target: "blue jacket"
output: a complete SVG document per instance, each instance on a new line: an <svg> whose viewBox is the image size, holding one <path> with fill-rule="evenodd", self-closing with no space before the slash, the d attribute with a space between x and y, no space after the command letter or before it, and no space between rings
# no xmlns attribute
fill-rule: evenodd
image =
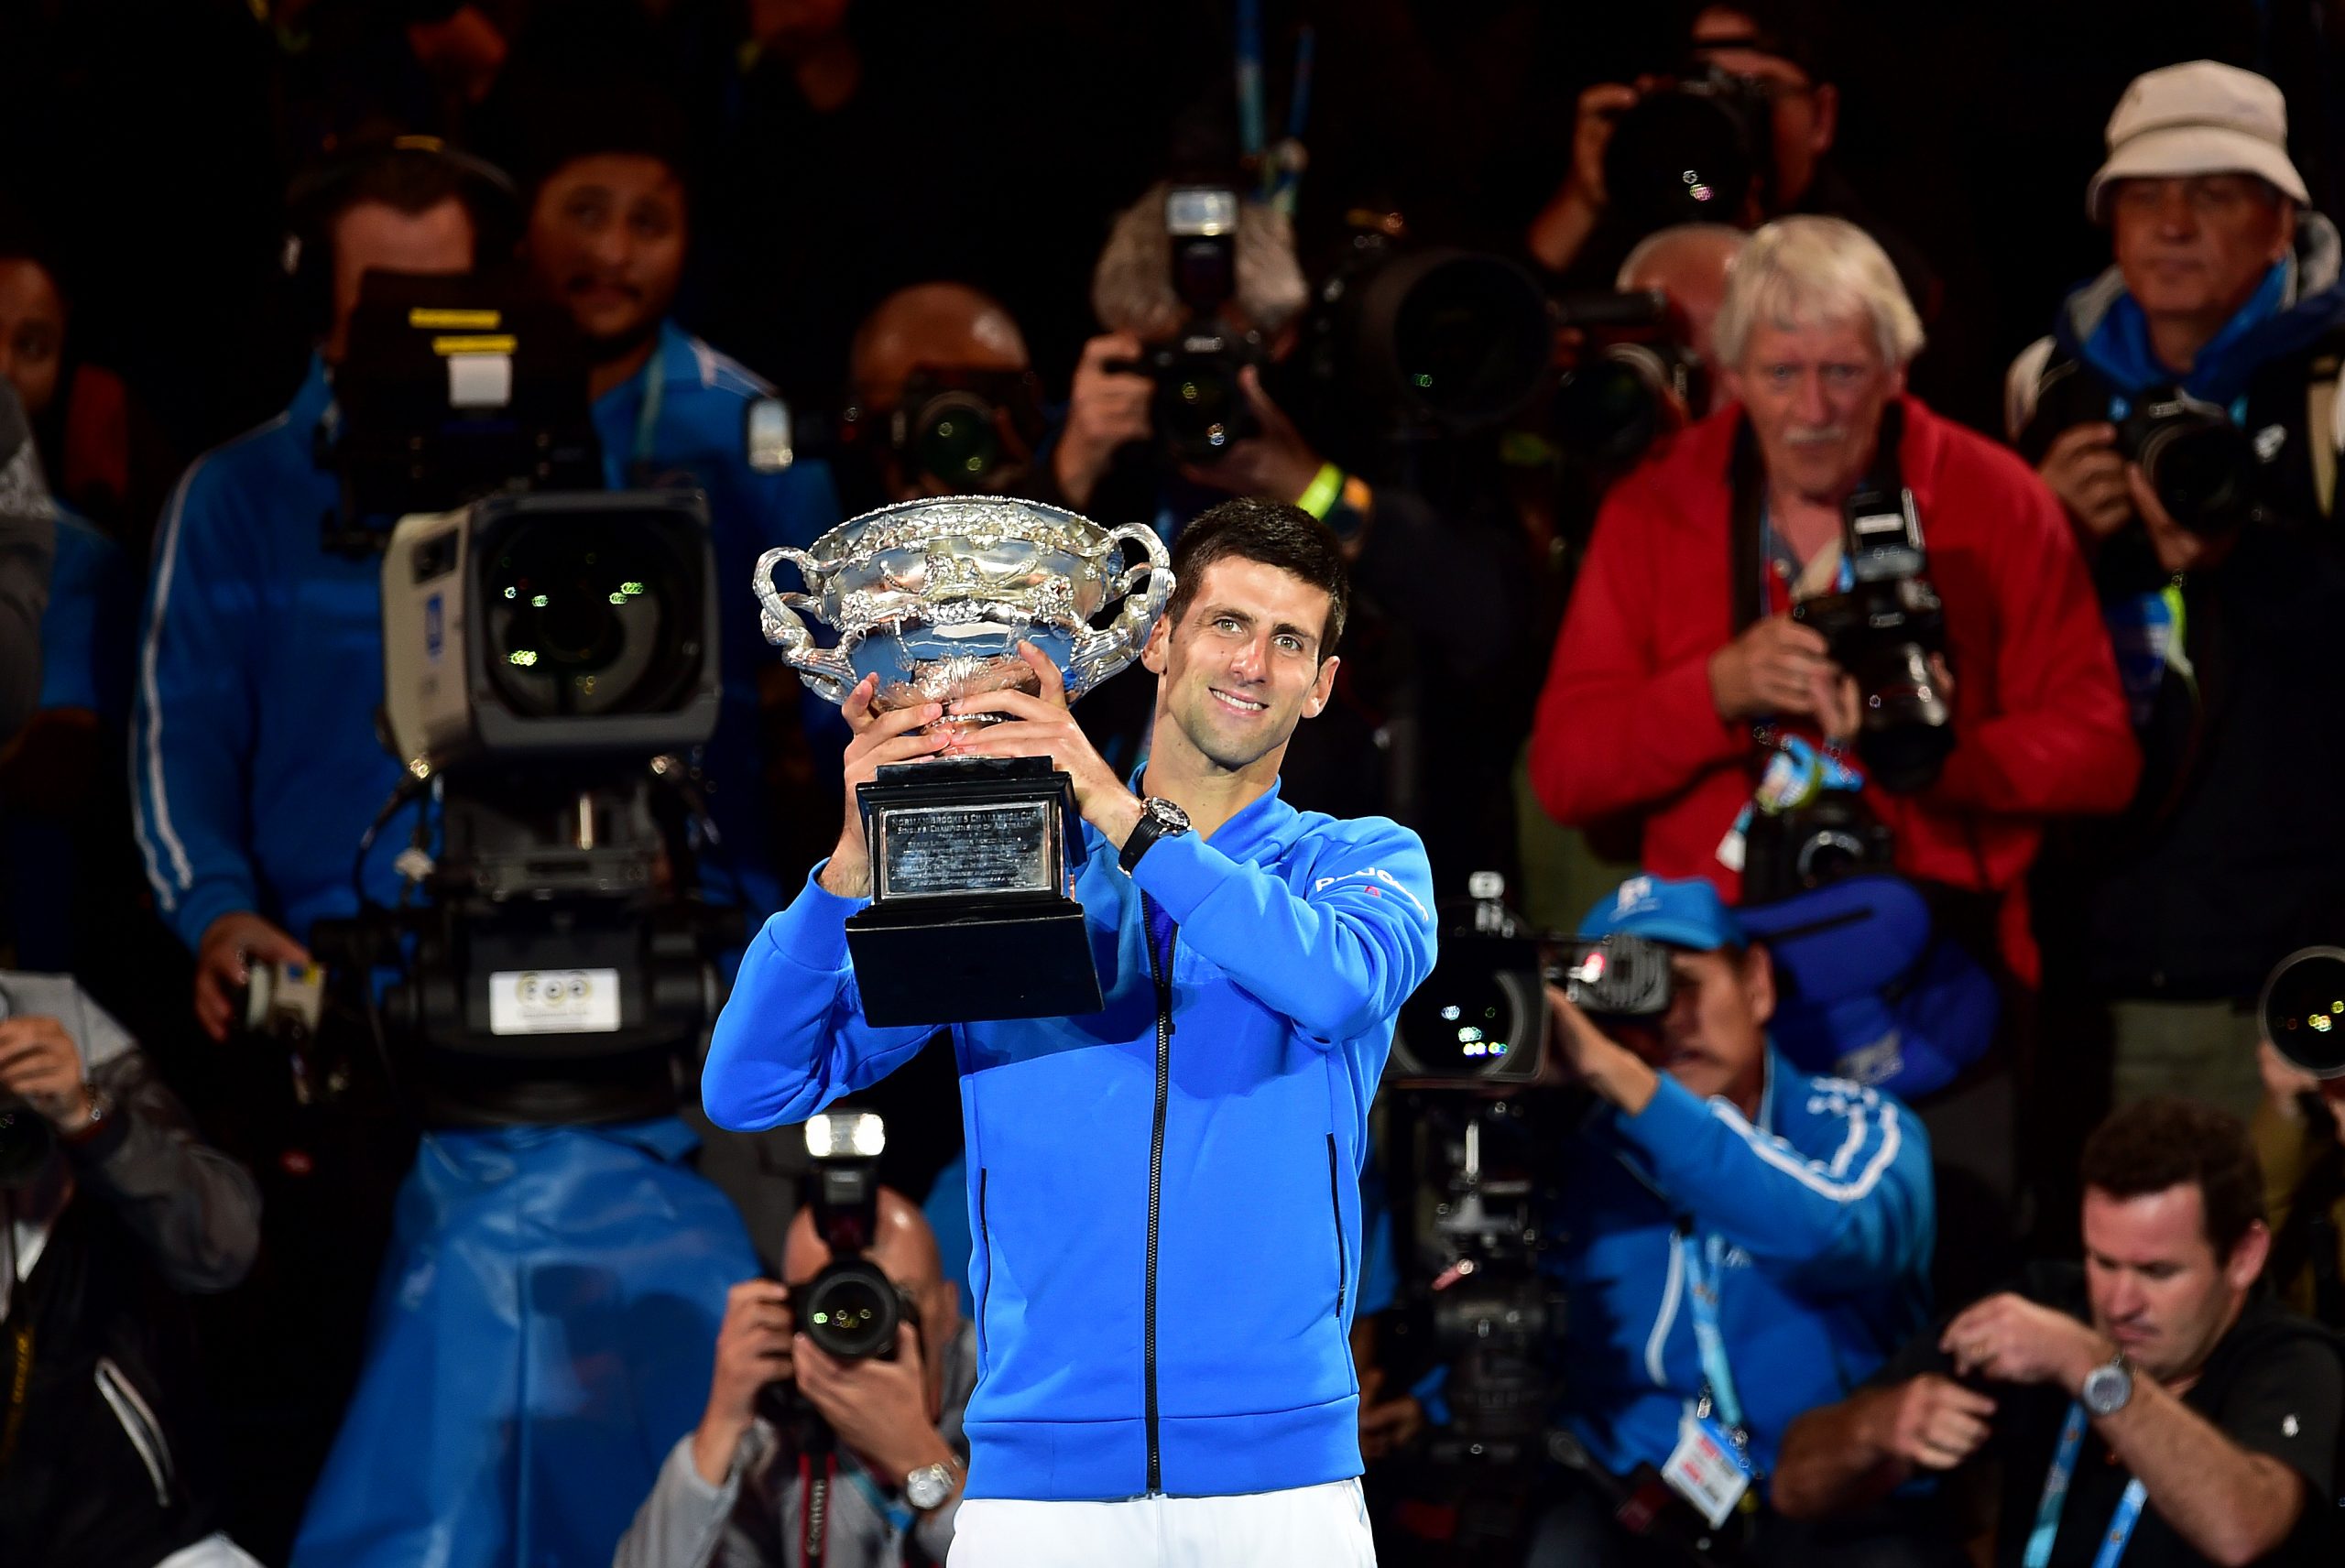
<svg viewBox="0 0 2345 1568"><path fill-rule="evenodd" d="M337 504L336 480L315 463L311 438L332 398L323 364L316 363L285 414L200 458L181 480L166 509L147 594L135 699L132 769L136 834L161 913L191 948L220 914L251 909L303 938L314 920L354 912L352 865L360 838L400 777L373 728L383 689L378 557L354 561L322 549L320 522ZM774 543L805 544L838 519L828 471L804 463L772 476L750 473L744 459L745 407L763 384L671 323L647 369L662 386L648 460L636 456L646 376L640 375L598 399L593 410L610 485L638 477L693 483L709 493L718 577L725 700L707 757L714 814L755 910L779 906L756 758L756 666L768 657L749 585L756 555ZM409 838L411 817L387 826L365 873L370 896L387 904L399 890L388 847ZM721 875L711 896L730 896Z"/></svg>
<svg viewBox="0 0 2345 1568"><path fill-rule="evenodd" d="M1075 894L1085 909L1107 1006L1092 1017L957 1025L951 1030L962 1077L980 1378L967 1413L972 1496L1043 1499L1229 1495L1313 1485L1358 1475L1356 1382L1347 1341L1360 1266L1359 1171L1368 1149L1368 1115L1402 1002L1431 970L1435 943L1429 866L1415 834L1382 818L1345 822L1292 810L1272 789L1212 834L1159 841L1127 877L1107 843L1086 826ZM911 1059L933 1030L872 1028L864 1019L841 925L861 905L810 885L754 942L717 1026L703 1079L704 1105L718 1124L750 1129L799 1120ZM1161 1014L1142 894L1172 921L1169 1012Z"/></svg>
<svg viewBox="0 0 2345 1568"><path fill-rule="evenodd" d="M1846 1397L1925 1323L1936 1220L1927 1136L1918 1118L1892 1097L1842 1080L1796 1073L1770 1048L1765 1091L1755 1127L1721 1098L1702 1102L1667 1075L1642 1115L1619 1115L1571 1144L1562 1181L1564 1241L1550 1260L1566 1288L1565 1421L1604 1467L1623 1475L1642 1461L1661 1467L1678 1442L1681 1413L1705 1386L1677 1230L1683 1223L1697 1253L1713 1236L1725 1244L1718 1290L1721 1337L1761 1473L1771 1474L1784 1430L1801 1412Z"/></svg>

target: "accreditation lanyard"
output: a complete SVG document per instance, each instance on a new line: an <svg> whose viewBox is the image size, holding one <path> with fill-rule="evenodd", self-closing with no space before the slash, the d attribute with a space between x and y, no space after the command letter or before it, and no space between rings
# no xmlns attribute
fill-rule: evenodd
<svg viewBox="0 0 2345 1568"><path fill-rule="evenodd" d="M2047 1568L2070 1485L2079 1457L2087 1420L2082 1404L2071 1403L2045 1482L2035 1521L2024 1552L2022 1568ZM2146 1487L2138 1477L2127 1485L2093 1562L2093 1568L2116 1568L2138 1523L2146 1497Z"/></svg>
<svg viewBox="0 0 2345 1568"><path fill-rule="evenodd" d="M1698 1241L1689 1231L1681 1228L1675 1239L1687 1285L1689 1312L1709 1402L1723 1425L1740 1445L1748 1446L1744 1413L1727 1358L1719 1318L1719 1287L1726 1247L1722 1237L1712 1236Z"/></svg>
<svg viewBox="0 0 2345 1568"><path fill-rule="evenodd" d="M655 343L654 349L642 372L643 385L631 455L632 476L638 477L649 474L654 455L657 428L662 409L664 392L664 369L660 344Z"/></svg>

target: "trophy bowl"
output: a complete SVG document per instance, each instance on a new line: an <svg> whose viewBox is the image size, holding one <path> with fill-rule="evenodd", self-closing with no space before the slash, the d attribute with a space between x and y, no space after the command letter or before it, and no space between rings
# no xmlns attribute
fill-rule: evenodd
<svg viewBox="0 0 2345 1568"><path fill-rule="evenodd" d="M829 530L806 550L774 549L759 557L755 582L765 636L819 696L838 703L867 676L878 676L875 712L959 698L1005 687L1034 688L1034 674L1015 651L1020 640L1031 641L1059 667L1070 702L1127 666L1142 648L1174 585L1167 550L1153 529L1141 524L1107 528L1073 512L1016 498L953 495L917 499L873 510ZM773 583L774 567L784 561L798 569L803 590L782 593ZM837 632L835 647L818 645L809 617ZM1127 564L1127 545L1137 547L1140 559Z"/></svg>

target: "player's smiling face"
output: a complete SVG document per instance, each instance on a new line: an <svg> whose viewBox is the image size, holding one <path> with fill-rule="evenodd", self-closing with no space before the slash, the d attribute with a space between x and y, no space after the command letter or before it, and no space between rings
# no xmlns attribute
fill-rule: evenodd
<svg viewBox="0 0 2345 1568"><path fill-rule="evenodd" d="M1331 602L1328 593L1279 567L1233 555L1210 562L1180 625L1167 629L1161 623L1142 659L1162 680L1158 713L1172 722L1172 735L1160 723L1156 744L1160 748L1177 735L1205 761L1224 771L1238 771L1282 751L1302 718L1317 715L1328 700L1338 661L1320 653Z"/></svg>

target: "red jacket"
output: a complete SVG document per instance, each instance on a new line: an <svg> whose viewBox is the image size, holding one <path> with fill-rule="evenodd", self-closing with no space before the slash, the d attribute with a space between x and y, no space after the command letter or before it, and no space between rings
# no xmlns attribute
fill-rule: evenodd
<svg viewBox="0 0 2345 1568"><path fill-rule="evenodd" d="M1957 743L1937 783L1917 796L1868 789L1868 800L1894 831L1901 871L1960 887L2003 892L2001 946L2015 973L2033 983L2037 966L2021 887L2047 816L2118 811L2130 800L2140 762L2103 624L2082 559L2057 501L2017 456L1905 398L1901 465L1922 520L1932 578L1945 603ZM1531 744L1530 775L1546 811L1565 824L1584 825L1628 813L1642 816L1642 864L1654 875L1708 877L1731 901L1740 877L1718 860L1717 850L1751 794L1757 750L1747 722L1724 720L1714 706L1707 661L1732 635L1729 463L1741 409L1721 411L1682 432L1617 485L1604 505L1559 637Z"/></svg>

